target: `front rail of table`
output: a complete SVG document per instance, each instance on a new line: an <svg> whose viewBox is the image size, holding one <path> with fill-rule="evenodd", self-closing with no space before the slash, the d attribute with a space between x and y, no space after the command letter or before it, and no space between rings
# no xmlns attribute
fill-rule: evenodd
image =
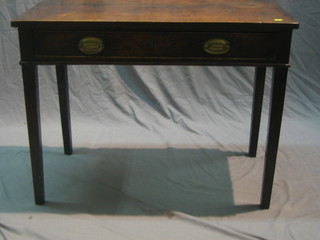
<svg viewBox="0 0 320 240"><path fill-rule="evenodd" d="M254 85L251 130L248 156L252 157L256 156L259 132L266 68L273 67L273 73L267 142L261 201L260 206L263 210L269 208L275 169L286 86L292 30L298 25L290 24L203 23L193 23L121 22L48 22L16 21L11 24L18 28L20 41L21 61L31 156L35 201L38 205L45 204L43 164L40 121L39 92L37 70L37 65L55 65L56 69L63 136L65 154L72 154L72 149L68 87L67 64L83 64L178 65L243 66L252 66L256 67Z"/></svg>

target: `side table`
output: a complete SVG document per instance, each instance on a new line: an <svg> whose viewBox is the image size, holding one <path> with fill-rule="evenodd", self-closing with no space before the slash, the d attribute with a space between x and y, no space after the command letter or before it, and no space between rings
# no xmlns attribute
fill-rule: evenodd
<svg viewBox="0 0 320 240"><path fill-rule="evenodd" d="M250 66L256 67L249 152L249 156L255 157L257 149L266 67L273 67L273 73L269 124L260 208L269 209L275 169L289 63L290 48L293 29L298 28L298 24L272 0L201 0L197 1L183 0L164 0L160 1L144 0L93 0L89 1L73 0L45 0L11 22L12 26L18 28L20 44L21 60L33 177L35 204L44 204L45 200L39 100L39 92L37 70L37 65L55 65L58 82L59 99L65 154L72 154L67 68L68 64L118 64L181 65Z"/></svg>

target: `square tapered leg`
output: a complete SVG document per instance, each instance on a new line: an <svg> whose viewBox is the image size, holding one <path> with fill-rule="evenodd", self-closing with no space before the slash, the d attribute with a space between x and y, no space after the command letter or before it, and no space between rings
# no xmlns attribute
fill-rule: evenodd
<svg viewBox="0 0 320 240"><path fill-rule="evenodd" d="M44 204L45 200L44 185L43 162L42 150L41 129L40 116L39 95L39 91L37 71L37 66L30 64L23 64L22 67L25 100L27 121L29 140L30 151L32 170L35 201L38 206Z"/></svg>
<svg viewBox="0 0 320 240"><path fill-rule="evenodd" d="M58 87L59 99L60 112L62 128L63 139L64 147L64 153L68 155L71 155L73 151L72 148L72 141L71 128L70 113L69 92L68 82L67 67L66 65L56 65L56 71Z"/></svg>
<svg viewBox="0 0 320 240"><path fill-rule="evenodd" d="M265 156L265 161L263 181L261 200L260 208L264 209L268 209L270 205L271 196L273 183L276 164L277 153L278 149L280 133L282 117L284 102L288 69L288 67L275 67L273 73L272 85L270 106L269 119L269 124L267 140L267 144Z"/></svg>
<svg viewBox="0 0 320 240"><path fill-rule="evenodd" d="M253 98L252 108L251 121L250 141L249 146L249 151L248 155L251 157L256 157L257 148L258 144L259 132L261 119L261 115L263 99L265 82L266 67L256 67L255 73Z"/></svg>

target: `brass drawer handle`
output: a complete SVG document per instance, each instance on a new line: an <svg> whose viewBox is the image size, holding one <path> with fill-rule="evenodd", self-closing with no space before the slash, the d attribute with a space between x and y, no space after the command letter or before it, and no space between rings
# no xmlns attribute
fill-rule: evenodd
<svg viewBox="0 0 320 240"><path fill-rule="evenodd" d="M95 37L85 37L80 40L78 44L78 47L80 51L86 54L96 54L100 52L104 49L104 42L102 39Z"/></svg>
<svg viewBox="0 0 320 240"><path fill-rule="evenodd" d="M220 38L212 38L214 39L210 39L204 42L203 47L203 48L206 52L210 54L219 55L227 53L231 48L230 42L228 40Z"/></svg>

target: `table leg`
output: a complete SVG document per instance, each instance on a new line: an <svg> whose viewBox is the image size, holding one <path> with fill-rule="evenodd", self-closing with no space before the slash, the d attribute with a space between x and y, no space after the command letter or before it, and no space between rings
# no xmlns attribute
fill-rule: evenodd
<svg viewBox="0 0 320 240"><path fill-rule="evenodd" d="M71 121L70 123L70 111L68 83L67 66L65 65L56 65L56 71L58 87L59 98L60 112L62 128L64 147L64 153L68 155L71 155L73 151L72 148Z"/></svg>
<svg viewBox="0 0 320 240"><path fill-rule="evenodd" d="M265 156L265 161L263 181L261 200L260 208L264 209L268 209L270 205L271 196L274 176L276 163L279 140L281 125L284 102L288 69L288 67L275 67L273 72L272 89L271 94L269 122L269 127L268 131L267 144Z"/></svg>
<svg viewBox="0 0 320 240"><path fill-rule="evenodd" d="M258 142L260 125L261 117L262 104L263 100L264 90L265 81L266 67L256 67L255 72L254 87L253 98L251 120L250 142L249 145L249 154L248 152L249 157L256 157L257 148Z"/></svg>
<svg viewBox="0 0 320 240"><path fill-rule="evenodd" d="M41 205L45 203L44 190L44 185L43 162L42 150L41 129L40 117L39 94L38 77L37 66L29 64L23 64L22 67L22 71L23 79L26 110L29 140L30 151L32 170L35 201L36 205Z"/></svg>

